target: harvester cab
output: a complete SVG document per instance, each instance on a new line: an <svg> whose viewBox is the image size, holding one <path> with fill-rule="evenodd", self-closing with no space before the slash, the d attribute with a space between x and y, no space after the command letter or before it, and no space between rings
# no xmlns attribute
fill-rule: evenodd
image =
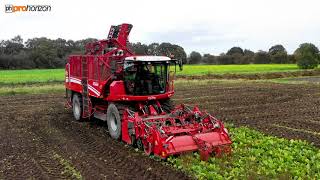
<svg viewBox="0 0 320 180"><path fill-rule="evenodd" d="M86 118L94 117L107 122L108 132L112 138L123 141L134 146L137 146L142 149L148 154L154 154L162 158L172 155L190 151L199 151L202 159L204 160L208 159L210 154L220 155L223 153L229 153L231 142L228 132L221 121L204 111L200 111L198 107L192 107L182 104L175 107L171 98L174 94L174 80L177 64L182 71L182 61L165 56L142 56L136 55L127 48L128 37L133 25L127 24L123 24L116 26L111 26L107 39L86 44L86 50L84 55L71 55L66 66L66 90L67 104L72 108L75 119L79 120Z"/></svg>
<svg viewBox="0 0 320 180"><path fill-rule="evenodd" d="M175 66L176 60L171 60L170 58L163 56L135 56L133 57L129 57L125 58L124 63L124 81L126 89L128 94L133 95L151 95L162 94L168 91L169 85L172 80L175 73Z"/></svg>

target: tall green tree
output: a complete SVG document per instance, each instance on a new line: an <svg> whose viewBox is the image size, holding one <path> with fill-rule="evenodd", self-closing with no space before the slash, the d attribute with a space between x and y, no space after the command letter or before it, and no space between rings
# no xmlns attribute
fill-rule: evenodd
<svg viewBox="0 0 320 180"><path fill-rule="evenodd" d="M208 54L204 54L202 58L202 63L207 64L218 64L217 61L216 57L214 55Z"/></svg>
<svg viewBox="0 0 320 180"><path fill-rule="evenodd" d="M269 47L269 52L267 52L271 55L277 54L279 52L286 52L286 49L280 44L276 44L278 45L275 45L270 48Z"/></svg>
<svg viewBox="0 0 320 180"><path fill-rule="evenodd" d="M148 45L148 55L160 55L160 49L159 48L160 44L158 43L152 43Z"/></svg>
<svg viewBox="0 0 320 180"><path fill-rule="evenodd" d="M252 51L248 49L245 49L244 52L244 54L241 60L241 64L249 64L254 62L254 57L255 53Z"/></svg>
<svg viewBox="0 0 320 180"><path fill-rule="evenodd" d="M217 64L233 64L233 61L232 56L228 55L224 54L226 53L222 53L216 58L217 60Z"/></svg>
<svg viewBox="0 0 320 180"><path fill-rule="evenodd" d="M10 55L17 54L22 50L23 50L24 47L23 40L19 34L18 36L16 36L10 40L4 41L3 44L4 48L5 46L3 53L6 54Z"/></svg>
<svg viewBox="0 0 320 180"><path fill-rule="evenodd" d="M61 59L57 57L58 52L54 41L43 37L44 38L36 38L30 39L26 42L26 46L29 48L31 52L30 57L34 62L36 64L36 68L51 68L60 67L64 64L64 60Z"/></svg>
<svg viewBox="0 0 320 180"><path fill-rule="evenodd" d="M244 53L243 49L239 47L232 47L232 48L228 50L226 54L227 56L223 58L228 59L229 57L228 64L243 64L243 61L242 63Z"/></svg>
<svg viewBox="0 0 320 180"><path fill-rule="evenodd" d="M237 54L244 55L244 52L242 48L238 47L233 47L227 51L226 55L232 55Z"/></svg>
<svg viewBox="0 0 320 180"><path fill-rule="evenodd" d="M300 44L299 48L296 49L294 53L295 57L297 60L297 64L299 68L304 69L312 69L318 66L319 62L319 50L314 44L310 43L302 43L304 44Z"/></svg>
<svg viewBox="0 0 320 180"><path fill-rule="evenodd" d="M187 58L187 56L184 50L181 46L175 44L167 43L161 43L158 47L158 53L159 51L160 55L164 55L169 57L171 56L176 59L181 60L182 60L183 63L186 64Z"/></svg>
<svg viewBox="0 0 320 180"><path fill-rule="evenodd" d="M255 54L254 59L254 63L257 64L269 64L271 61L270 55L266 52L261 50L256 53Z"/></svg>
<svg viewBox="0 0 320 180"><path fill-rule="evenodd" d="M281 64L286 63L288 63L288 58L286 49L280 44L279 44L272 46L269 50L268 54L269 54L271 59L271 63Z"/></svg>
<svg viewBox="0 0 320 180"><path fill-rule="evenodd" d="M202 57L200 53L195 51L192 51L190 54L188 63L191 64L199 64L201 61Z"/></svg>
<svg viewBox="0 0 320 180"><path fill-rule="evenodd" d="M136 43L129 43L128 45L130 50L131 49L135 54L140 55L147 55L148 53L148 45L144 44L140 43L142 42L138 42Z"/></svg>

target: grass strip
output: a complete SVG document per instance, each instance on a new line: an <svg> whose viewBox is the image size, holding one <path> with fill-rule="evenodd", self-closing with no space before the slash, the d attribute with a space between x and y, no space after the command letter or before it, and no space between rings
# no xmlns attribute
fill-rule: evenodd
<svg viewBox="0 0 320 180"><path fill-rule="evenodd" d="M20 85L16 85L0 86L0 96L3 95L8 95L27 94L44 94L57 93L61 93L65 91L65 88L62 82L57 84L32 84L30 85L26 84Z"/></svg>

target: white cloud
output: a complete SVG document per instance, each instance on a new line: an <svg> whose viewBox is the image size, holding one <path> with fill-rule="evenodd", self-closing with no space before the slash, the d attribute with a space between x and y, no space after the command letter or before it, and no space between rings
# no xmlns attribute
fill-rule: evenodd
<svg viewBox="0 0 320 180"><path fill-rule="evenodd" d="M124 22L131 23L134 27L129 39L134 42L140 41L144 43L157 42L170 42L182 45L188 52L195 50L204 53L211 53L218 54L227 50L233 46L239 46L257 51L261 49L266 50L275 43L282 43L290 53L302 42L311 42L319 46L320 38L319 32L320 28L320 13L318 9L320 2L316 0L232 0L214 0L180 1L166 0L156 1L144 0L100 1L96 0L84 1L71 0L67 1L41 0L1 0L0 5L0 25L0 39L7 39L19 34L25 39L34 37L45 36L52 38L80 39L88 37L106 38L110 25ZM4 13L4 4L24 5L29 4L48 4L52 6L52 11L48 13L18 13L8 14Z"/></svg>

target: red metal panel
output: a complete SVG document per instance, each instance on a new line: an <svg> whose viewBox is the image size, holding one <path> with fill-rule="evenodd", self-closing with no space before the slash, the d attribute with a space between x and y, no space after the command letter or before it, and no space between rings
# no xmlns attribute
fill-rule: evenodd
<svg viewBox="0 0 320 180"><path fill-rule="evenodd" d="M113 81L110 85L110 93L108 97L104 99L106 99L108 101L146 101L153 100L166 99L171 97L174 93L174 91L172 91L162 94L155 95L137 96L131 95L127 95L125 91L124 82L122 81Z"/></svg>

